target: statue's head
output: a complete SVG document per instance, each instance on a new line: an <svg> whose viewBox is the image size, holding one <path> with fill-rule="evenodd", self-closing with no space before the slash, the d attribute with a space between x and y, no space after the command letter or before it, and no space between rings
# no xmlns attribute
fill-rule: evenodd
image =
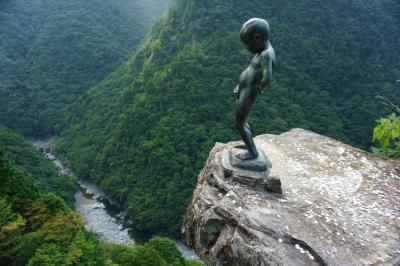
<svg viewBox="0 0 400 266"><path fill-rule="evenodd" d="M258 53L264 50L266 46L268 40L270 28L268 23L266 20L258 18L253 18L244 23L240 32L240 36L242 41L247 45L249 51L253 53Z"/></svg>

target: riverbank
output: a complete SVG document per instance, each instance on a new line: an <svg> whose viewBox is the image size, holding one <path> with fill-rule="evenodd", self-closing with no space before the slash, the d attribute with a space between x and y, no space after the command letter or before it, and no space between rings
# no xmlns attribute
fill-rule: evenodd
<svg viewBox="0 0 400 266"><path fill-rule="evenodd" d="M115 244L130 246L136 244L134 230L129 225L131 221L124 210L116 203L107 198L105 194L97 185L87 181L79 179L70 169L57 159L53 151L52 146L56 142L53 140L46 141L42 140L36 140L31 143L38 148L49 159L57 166L61 173L73 176L77 179L81 189L75 195L75 211L81 215L85 222L85 228L99 236L104 241ZM179 240L174 240L182 254L187 259L197 260L199 259L195 252Z"/></svg>

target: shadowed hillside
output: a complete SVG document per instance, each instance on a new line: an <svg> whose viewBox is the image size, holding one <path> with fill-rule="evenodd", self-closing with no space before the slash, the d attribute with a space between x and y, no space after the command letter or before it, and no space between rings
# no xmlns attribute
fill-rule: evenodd
<svg viewBox="0 0 400 266"><path fill-rule="evenodd" d="M65 121L65 113L69 106L76 101L78 96L97 83L113 71L134 52L137 46L147 33L152 21L159 17L166 7L168 0L118 0L114 1L98 0L81 1L77 0L46 0L40 1L18 0L2 0L0 6L0 122L24 135L40 137L58 133Z"/></svg>

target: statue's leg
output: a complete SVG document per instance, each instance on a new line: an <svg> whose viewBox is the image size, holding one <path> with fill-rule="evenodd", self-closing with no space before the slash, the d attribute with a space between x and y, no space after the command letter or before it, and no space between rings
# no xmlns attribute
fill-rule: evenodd
<svg viewBox="0 0 400 266"><path fill-rule="evenodd" d="M250 127L246 121L250 111L252 105L255 99L255 95L253 96L250 92L246 90L242 90L237 102L236 117L236 127L240 134L241 138L247 147L248 151L246 151L238 155L239 158L244 160L256 158L258 157L258 152L254 143L251 131L250 132Z"/></svg>
<svg viewBox="0 0 400 266"><path fill-rule="evenodd" d="M247 149L248 151L248 148L246 144L241 144L234 146L235 148L242 149ZM251 130L250 125L246 122L244 127L249 131L251 132Z"/></svg>
<svg viewBox="0 0 400 266"><path fill-rule="evenodd" d="M246 122L245 124L245 128L249 131L251 132L251 128L249 124Z"/></svg>

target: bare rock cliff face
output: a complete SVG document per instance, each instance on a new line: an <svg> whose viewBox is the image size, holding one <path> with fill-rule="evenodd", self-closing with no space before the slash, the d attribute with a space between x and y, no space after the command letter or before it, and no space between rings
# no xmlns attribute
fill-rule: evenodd
<svg viewBox="0 0 400 266"><path fill-rule="evenodd" d="M312 132L299 129L295 129L280 135L263 135L256 137L256 145L264 151L272 163L272 174L279 177L282 183L282 195L236 183L225 177L221 164L221 154L224 149L239 143L218 144L214 147L204 168L200 174L196 190L188 207L182 230L186 244L194 248L206 265L380 265L400 265L400 165L394 161L386 160L339 142Z"/></svg>

